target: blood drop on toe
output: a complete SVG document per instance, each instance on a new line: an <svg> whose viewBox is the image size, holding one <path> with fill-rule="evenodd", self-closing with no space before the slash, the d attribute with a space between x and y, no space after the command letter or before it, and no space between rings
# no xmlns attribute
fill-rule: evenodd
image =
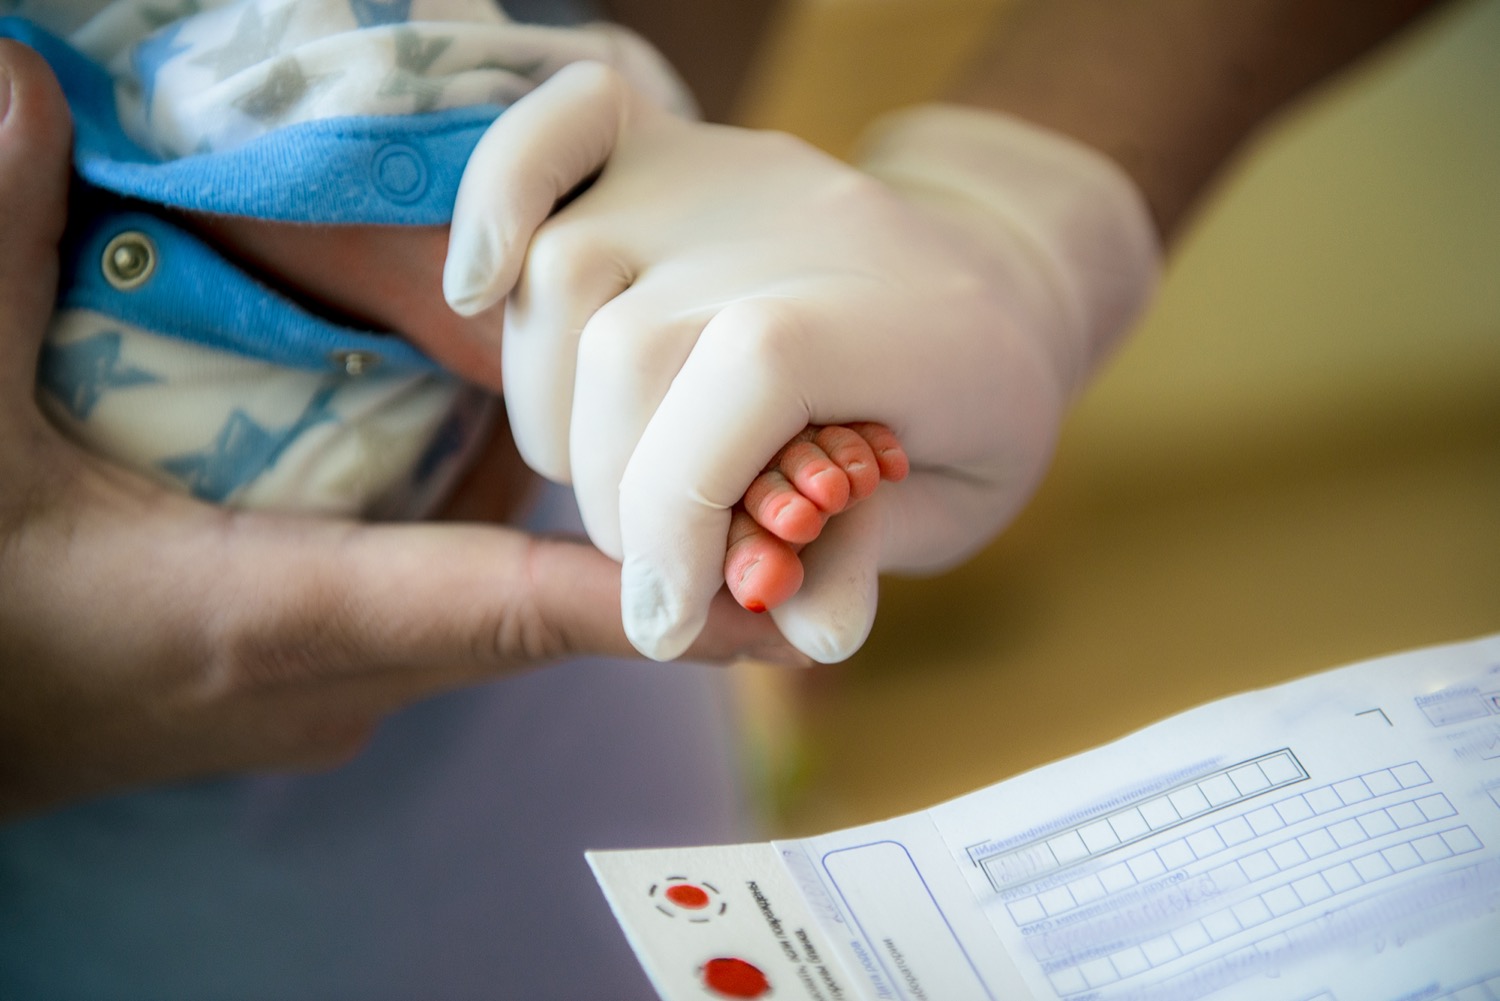
<svg viewBox="0 0 1500 1001"><path fill-rule="evenodd" d="M706 907L710 901L709 895L700 887L687 883L680 883L670 886L665 890L664 895L670 902L684 909L696 910Z"/></svg>
<svg viewBox="0 0 1500 1001"><path fill-rule="evenodd" d="M745 960L729 957L710 959L703 967L703 979L705 986L724 997L736 999L754 999L762 997L770 991L770 983L762 971Z"/></svg>

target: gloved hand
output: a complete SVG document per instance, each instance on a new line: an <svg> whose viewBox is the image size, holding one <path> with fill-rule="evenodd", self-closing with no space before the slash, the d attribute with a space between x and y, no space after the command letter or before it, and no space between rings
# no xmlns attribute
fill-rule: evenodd
<svg viewBox="0 0 1500 1001"><path fill-rule="evenodd" d="M859 648L873 619L879 570L932 571L951 566L988 541L1030 495L1049 457L1064 408L1096 361L1147 300L1159 265L1155 235L1139 193L1111 162L1072 141L997 114L941 106L914 110L884 125L858 171L788 136L687 121L657 109L606 67L580 62L561 71L500 117L475 150L460 188L443 285L451 306L470 315L507 299L502 367L507 406L521 455L542 475L574 485L592 541L622 563L625 632L642 652L662 660L678 655L698 632L721 577L729 510L777 447L806 425L879 420L896 432L911 459L912 475L833 521L803 553L806 583L774 616L787 639L814 659L835 662ZM589 188L553 215L556 203L598 172Z"/></svg>

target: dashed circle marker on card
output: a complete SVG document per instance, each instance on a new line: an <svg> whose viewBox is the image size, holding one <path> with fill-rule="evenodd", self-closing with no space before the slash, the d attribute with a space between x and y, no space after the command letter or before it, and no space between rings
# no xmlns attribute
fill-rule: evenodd
<svg viewBox="0 0 1500 1001"><path fill-rule="evenodd" d="M726 912L728 905L718 888L709 882L678 875L667 877L660 882L652 884L648 893L657 911L669 917L686 917L689 922L699 924L709 921Z"/></svg>

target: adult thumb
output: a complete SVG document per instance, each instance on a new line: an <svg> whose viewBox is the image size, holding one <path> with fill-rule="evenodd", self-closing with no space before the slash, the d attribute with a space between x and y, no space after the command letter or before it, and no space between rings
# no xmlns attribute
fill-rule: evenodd
<svg viewBox="0 0 1500 1001"><path fill-rule="evenodd" d="M71 120L61 89L46 62L33 50L12 40L0 40L0 378L25 381L25 393L4 393L8 398L29 400L39 346L53 305L57 276L57 245L65 225L71 131Z"/></svg>

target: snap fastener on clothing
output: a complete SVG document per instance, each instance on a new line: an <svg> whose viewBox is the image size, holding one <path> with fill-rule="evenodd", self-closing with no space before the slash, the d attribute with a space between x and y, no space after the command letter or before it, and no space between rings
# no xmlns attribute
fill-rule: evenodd
<svg viewBox="0 0 1500 1001"><path fill-rule="evenodd" d="M364 375L379 364L381 359L378 355L372 352L359 350L343 350L330 353L330 357L333 362L343 368L346 375L353 377L358 377Z"/></svg>
<svg viewBox="0 0 1500 1001"><path fill-rule="evenodd" d="M106 280L115 288L122 291L128 291L138 287L148 280L156 267L157 255L155 247L149 237L138 231L128 231L112 238L104 249L101 265Z"/></svg>
<svg viewBox="0 0 1500 1001"><path fill-rule="evenodd" d="M384 146L376 153L373 164L374 183L379 191L387 198L398 203L405 204L417 201L425 194L429 181L427 165L421 154L410 146L399 143L391 143Z"/></svg>

